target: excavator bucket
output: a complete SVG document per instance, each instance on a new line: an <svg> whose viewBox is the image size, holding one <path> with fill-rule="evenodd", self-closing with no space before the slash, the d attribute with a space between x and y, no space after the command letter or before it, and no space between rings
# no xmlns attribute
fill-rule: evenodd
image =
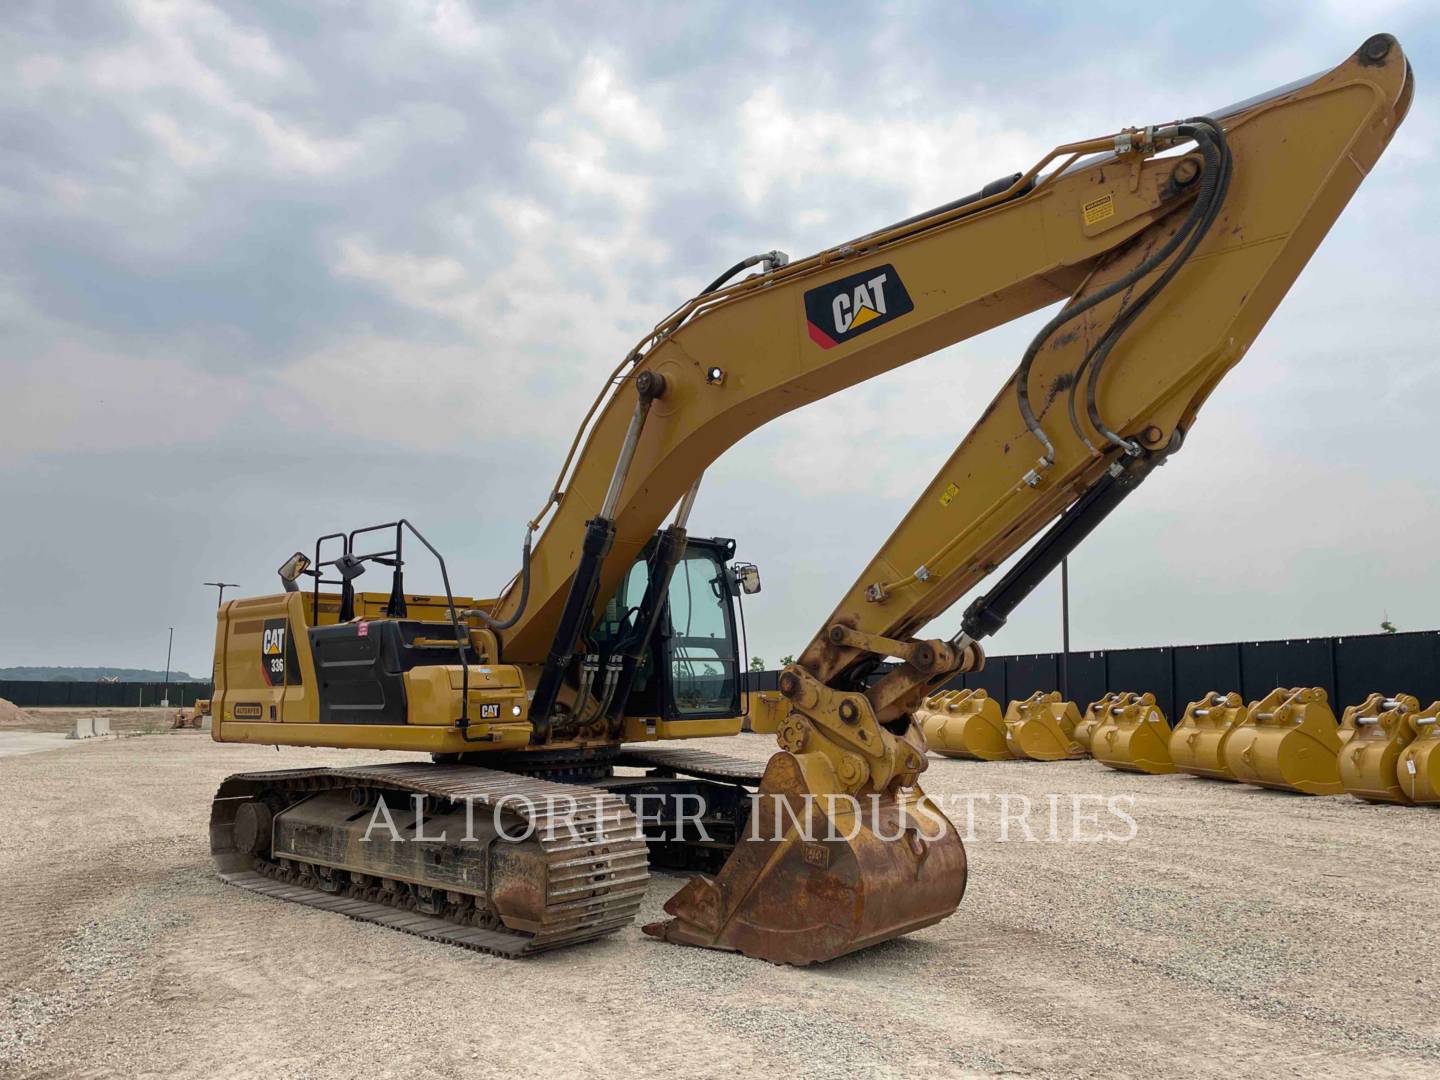
<svg viewBox="0 0 1440 1080"><path fill-rule="evenodd" d="M967 858L959 835L938 807L917 786L887 795L825 796L831 785L807 778L807 770L816 769L815 755L781 752L769 761L743 837L716 877L695 876L664 905L671 919L644 926L645 933L672 942L734 951L779 964L803 965L828 960L936 923L953 912L964 894Z"/></svg>
<svg viewBox="0 0 1440 1080"><path fill-rule="evenodd" d="M1338 754L1341 746L1336 720L1322 688L1278 688L1249 707L1245 718L1231 733L1225 747L1225 761L1238 780L1262 786L1314 795L1338 795L1345 791L1339 777Z"/></svg>
<svg viewBox="0 0 1440 1080"><path fill-rule="evenodd" d="M1345 710L1341 730L1342 736L1348 724L1350 737L1344 740L1338 758L1340 779L1347 793L1364 801L1408 804L1410 800L1400 782L1399 771L1401 753L1415 737L1415 729L1407 718L1420 710L1419 700L1410 695L1398 694L1388 698L1373 693L1361 706L1352 706Z"/></svg>
<svg viewBox="0 0 1440 1080"><path fill-rule="evenodd" d="M1088 706L1080 722L1076 726L1073 737L1077 744L1088 752L1090 748L1092 734L1106 716L1106 710L1121 696L1113 692L1109 692Z"/></svg>
<svg viewBox="0 0 1440 1080"><path fill-rule="evenodd" d="M1176 770L1169 751L1170 727L1153 694L1127 692L1116 695L1117 699L1109 704L1099 724L1092 732L1090 750L1095 759L1113 769L1154 774L1172 773Z"/></svg>
<svg viewBox="0 0 1440 1080"><path fill-rule="evenodd" d="M1424 710L1408 715L1404 720L1413 733L1413 738L1398 754L1396 773L1402 791L1411 803L1431 805L1440 804L1440 701L1436 701Z"/></svg>
<svg viewBox="0 0 1440 1080"><path fill-rule="evenodd" d="M1011 702L1005 718L1007 746L1014 756L1034 760L1049 761L1086 757L1084 748L1075 741L1074 732L1081 719L1077 708L1072 702L1064 701L1058 691L1050 692L1037 691L1027 699Z"/></svg>
<svg viewBox="0 0 1440 1080"><path fill-rule="evenodd" d="M1379 693L1371 693L1365 700L1357 704L1348 706L1344 710L1339 724L1338 735L1342 746L1347 744L1356 733L1361 717L1371 722L1387 709L1384 703L1387 699L1386 695Z"/></svg>
<svg viewBox="0 0 1440 1080"><path fill-rule="evenodd" d="M1201 777L1233 781L1238 779L1226 761L1225 754L1226 745L1234 730L1246 718L1247 710L1240 695L1233 692L1226 694L1211 690L1199 700L1189 704L1182 719L1171 732L1168 747L1171 758L1177 770Z"/></svg>
<svg viewBox="0 0 1440 1080"><path fill-rule="evenodd" d="M928 698L914 714L915 722L921 726L931 749L946 757L986 760L1006 760L1014 757L1006 742L1006 726L999 705L983 689L942 691Z"/></svg>
<svg viewBox="0 0 1440 1080"><path fill-rule="evenodd" d="M777 732L785 712L785 702L783 696L776 691L753 691L747 694L745 705L747 713L743 729L754 733L773 734Z"/></svg>

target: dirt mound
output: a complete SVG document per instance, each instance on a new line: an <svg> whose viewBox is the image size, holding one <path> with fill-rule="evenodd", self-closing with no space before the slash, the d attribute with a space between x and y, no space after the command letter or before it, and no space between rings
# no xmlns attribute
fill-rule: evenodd
<svg viewBox="0 0 1440 1080"><path fill-rule="evenodd" d="M32 722L33 718L25 711L6 699L0 698L0 724Z"/></svg>

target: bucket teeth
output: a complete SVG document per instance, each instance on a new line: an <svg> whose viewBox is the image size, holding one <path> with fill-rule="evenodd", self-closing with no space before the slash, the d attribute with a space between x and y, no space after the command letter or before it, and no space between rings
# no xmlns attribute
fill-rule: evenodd
<svg viewBox="0 0 1440 1080"><path fill-rule="evenodd" d="M1035 760L1048 761L1085 757L1085 749L1074 739L1074 731L1082 720L1075 704L1064 700L1058 691L1049 692L1037 691L1028 698L1011 702L1005 716L1007 746L1014 756Z"/></svg>
<svg viewBox="0 0 1440 1080"><path fill-rule="evenodd" d="M914 714L914 720L924 733L931 749L946 757L985 760L1005 760L1015 757L1007 745L1004 719L998 703L989 697L984 689L961 689L941 692L930 696Z"/></svg>

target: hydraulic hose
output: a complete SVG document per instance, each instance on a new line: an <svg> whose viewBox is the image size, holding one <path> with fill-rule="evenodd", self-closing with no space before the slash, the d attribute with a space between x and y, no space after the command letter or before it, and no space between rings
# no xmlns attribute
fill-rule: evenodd
<svg viewBox="0 0 1440 1080"><path fill-rule="evenodd" d="M701 291L700 296L704 296L717 290L738 273L755 265L764 263L766 271L787 265L789 260L786 254L777 250L751 256L738 262L725 271Z"/></svg>
<svg viewBox="0 0 1440 1080"><path fill-rule="evenodd" d="M522 551L522 564L520 574L520 597L515 611L506 620L497 620L484 611L477 608L467 609L464 613L467 617L471 616L478 617L490 630L499 631L511 628L519 621L527 606L530 587L531 558L533 529L527 528Z"/></svg>
<svg viewBox="0 0 1440 1080"><path fill-rule="evenodd" d="M1027 428L1044 447L1044 463L1047 467L1055 461L1054 445L1043 430L1031 405L1028 385L1030 370L1042 346L1059 328L1092 308L1122 292L1164 263L1181 245L1205 216L1209 208L1203 199L1205 182L1213 186L1217 180L1212 169L1206 169L1207 177L1202 180L1202 189L1180 229L1140 265L1116 281L1070 305L1055 316L1039 331L1025 351L1015 377L1018 407ZM1199 129L1197 125L1188 123L1179 127L1179 134L1193 138ZM1212 120L1206 123L1218 129Z"/></svg>
<svg viewBox="0 0 1440 1080"><path fill-rule="evenodd" d="M1229 186L1232 159L1222 128L1215 121L1203 117L1190 120L1180 127L1181 134L1193 134L1206 159L1205 175L1194 205L1202 211L1177 256L1135 302L1113 322L1102 339L1081 364L1089 363L1089 372L1086 381L1086 410L1092 424L1109 442L1133 452L1136 445L1108 428L1099 412L1097 398L1098 383L1105 363L1116 343L1139 315L1169 283L1191 256L1218 216ZM1081 374L1077 369L1077 377L1071 389L1072 399ZM1071 416L1073 422L1074 412L1072 400Z"/></svg>

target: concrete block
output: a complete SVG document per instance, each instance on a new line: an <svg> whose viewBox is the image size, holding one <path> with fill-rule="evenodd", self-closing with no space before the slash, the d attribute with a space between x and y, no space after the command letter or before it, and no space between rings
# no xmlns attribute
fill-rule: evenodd
<svg viewBox="0 0 1440 1080"><path fill-rule="evenodd" d="M94 718L76 718L74 722L72 731L68 737L72 739L81 739L93 737L95 734L94 726L95 722Z"/></svg>
<svg viewBox="0 0 1440 1080"><path fill-rule="evenodd" d="M97 717L92 720L93 726L93 734L96 736L107 736L111 734L111 726L109 717Z"/></svg>
<svg viewBox="0 0 1440 1080"><path fill-rule="evenodd" d="M208 732L212 731L213 723L213 717L207 713L200 718L199 730L203 732Z"/></svg>

